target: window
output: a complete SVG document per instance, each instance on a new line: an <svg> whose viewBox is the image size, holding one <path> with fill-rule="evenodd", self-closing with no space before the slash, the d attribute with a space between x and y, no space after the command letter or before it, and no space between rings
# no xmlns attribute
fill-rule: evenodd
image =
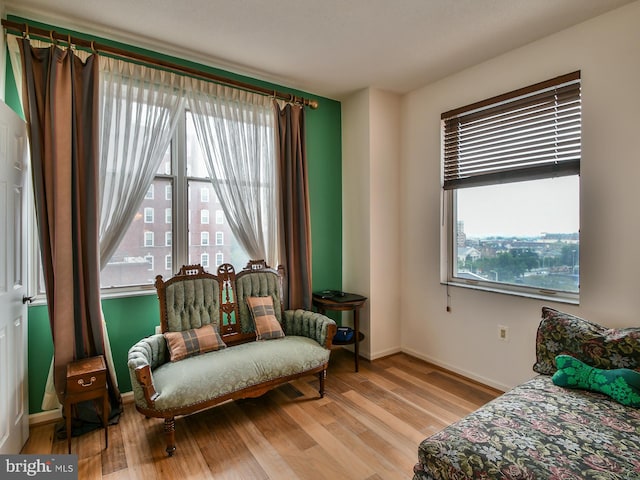
<svg viewBox="0 0 640 480"><path fill-rule="evenodd" d="M148 207L147 206L144 210L144 222L147 223L153 223L154 221L154 208Z"/></svg>
<svg viewBox="0 0 640 480"><path fill-rule="evenodd" d="M205 154L202 150L197 139L195 127L189 111L186 118L186 162L188 198L188 208L194 211L196 216L200 212L200 223L196 225L192 224L188 229L195 235L199 235L201 239L200 243L195 245L189 244L188 249L188 256L196 261L201 260L203 254L207 254L207 260L210 264L211 247L210 232L205 230L208 224L213 221L210 208L203 209L199 202L218 202L205 162ZM220 265L226 261L233 264L236 268L241 268L248 263L249 258L231 231L225 219L223 209L217 209L215 213L216 232L215 241L219 251L215 257L216 267ZM226 244L218 245L218 232L223 232L223 239L226 238Z"/></svg>
<svg viewBox="0 0 640 480"><path fill-rule="evenodd" d="M483 288L524 295L550 297L577 303L579 290L579 182L581 147L581 117L580 72L569 74L443 114L443 174L446 211L443 252L446 256L446 281L456 285Z"/></svg>
<svg viewBox="0 0 640 480"><path fill-rule="evenodd" d="M201 232L200 235L201 239L200 244L202 246L208 246L209 244L209 232L205 231Z"/></svg>
<svg viewBox="0 0 640 480"><path fill-rule="evenodd" d="M149 199L153 200L154 198L154 186L152 183L149 188L145 195L145 199Z"/></svg>
<svg viewBox="0 0 640 480"><path fill-rule="evenodd" d="M134 216L116 251L101 273L101 288L144 289L150 288L156 275L166 275L173 267L200 261L204 258L211 265L210 255L215 255L216 267L226 261L241 269L250 260L231 230L220 205L206 167L205 156L198 141L194 124L189 111L185 109L179 119L171 145L165 153L152 184L154 192L165 192L150 199L146 199ZM208 198L210 203L217 202L215 214L216 229L223 234L220 238L216 231L216 242L220 239L224 242L216 247L216 254L211 250L210 233L205 230L206 226L197 221L197 216L191 223L191 211L196 215L201 215L203 201ZM163 266L161 261L153 263L153 272L149 272L149 247L153 247L153 256L166 259ZM164 211L164 218L155 218L146 209ZM204 214L211 223L211 208ZM161 239L156 243L154 239L155 234ZM265 188L272 189L272 185L265 184ZM224 178L216 180L224 183Z"/></svg>
<svg viewBox="0 0 640 480"><path fill-rule="evenodd" d="M147 271L153 271L154 269L154 257L151 255L146 255L144 258L148 265Z"/></svg>
<svg viewBox="0 0 640 480"><path fill-rule="evenodd" d="M209 266L209 254L207 253L202 253L201 256L200 262L203 268L208 268Z"/></svg>
<svg viewBox="0 0 640 480"><path fill-rule="evenodd" d="M144 234L144 246L147 247L153 247L154 245L154 232L149 231L145 231Z"/></svg>
<svg viewBox="0 0 640 480"><path fill-rule="evenodd" d="M144 218L144 209L140 206L115 252L101 273L101 285L103 289L110 288L128 288L140 285L151 285L156 275L166 275L161 261L153 265L153 273L149 273L149 266L144 258L148 252L148 247L153 247L154 254L161 258L172 254L173 237L171 233L171 217L168 225L164 223L145 223ZM156 195L152 202L154 207L165 211L165 218L162 222L166 221L166 208L171 213L171 199L167 199L160 195ZM172 179L166 176L157 176L153 182L155 192L167 191L166 187L171 185ZM154 232L164 239L164 245L154 245ZM163 161L159 171L164 172L165 165ZM145 200L144 204L149 204L150 200ZM166 156L170 156L169 150Z"/></svg>
<svg viewBox="0 0 640 480"><path fill-rule="evenodd" d="M215 234L215 241L216 246L220 246L224 245L224 232L218 231Z"/></svg>

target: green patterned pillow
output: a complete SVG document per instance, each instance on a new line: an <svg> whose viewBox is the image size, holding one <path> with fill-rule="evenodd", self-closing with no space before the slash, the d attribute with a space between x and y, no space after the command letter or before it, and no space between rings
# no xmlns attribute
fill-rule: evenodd
<svg viewBox="0 0 640 480"><path fill-rule="evenodd" d="M606 370L592 367L569 355L557 355L556 360L557 370L552 378L553 383L563 387L584 389L604 393L622 405L634 407L640 407L640 372L624 368Z"/></svg>

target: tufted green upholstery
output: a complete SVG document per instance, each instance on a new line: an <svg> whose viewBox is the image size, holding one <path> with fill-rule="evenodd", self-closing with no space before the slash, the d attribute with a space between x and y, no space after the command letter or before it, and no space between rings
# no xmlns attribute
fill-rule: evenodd
<svg viewBox="0 0 640 480"><path fill-rule="evenodd" d="M156 381L157 368L169 362L169 355L164 337L160 333L142 339L129 349L128 365L134 397L136 404L142 407L147 407L142 389L135 376L135 369L148 364L154 372L154 381ZM283 328L288 342L294 337L304 337L314 341L320 346L325 346L330 327L336 324L326 316L313 312L299 309L300 310L288 310L284 312ZM254 360L249 353L253 350L242 350L244 355L249 355L248 359L238 359L237 367L244 368L245 360L249 360L249 364L253 364ZM208 359L191 362L193 367L200 362L211 362L212 358L207 354L199 357ZM329 350L322 348L323 354L327 356L326 361L328 361ZM299 351L292 350L288 355L300 355ZM257 343L271 343L269 342L252 342ZM233 347L231 350L239 347Z"/></svg>
<svg viewBox="0 0 640 480"><path fill-rule="evenodd" d="M134 398L136 404L146 406L146 402L142 388L136 377L135 372L137 368L149 365L152 371L169 360L169 354L165 338L162 334L155 334L141 340L131 347L128 354L128 366Z"/></svg>
<svg viewBox="0 0 640 480"><path fill-rule="evenodd" d="M326 345L328 338L330 326L335 325L335 322L324 315L315 312L299 309L295 310L288 310L284 311L284 318L282 324L285 335L295 335L302 336L313 339L321 345Z"/></svg>
<svg viewBox="0 0 640 480"><path fill-rule="evenodd" d="M241 327L243 332L254 332L254 325L246 300L247 297L259 297L272 296L275 314L275 316L282 325L282 315L279 278L275 272L271 271L264 271L262 272L251 272L238 275L236 282L236 296Z"/></svg>
<svg viewBox="0 0 640 480"><path fill-rule="evenodd" d="M249 343L181 360L177 362L167 362L153 371L154 384L158 395L154 408L160 412L176 408L182 408L208 401L248 387L256 385L282 377L298 374L320 366L328 362L330 352L308 338L293 336L274 340ZM144 408L148 408L141 390L138 395L134 390L135 402ZM215 368L211 368L212 361L216 364Z"/></svg>
<svg viewBox="0 0 640 480"><path fill-rule="evenodd" d="M219 285L216 280L209 278L201 278L190 280L185 280L167 285L165 289L168 331L183 331L213 323L217 324L219 317Z"/></svg>
<svg viewBox="0 0 640 480"><path fill-rule="evenodd" d="M150 336L139 341L129 349L128 364L136 407L143 415L164 418L168 454L172 455L175 450L175 416L189 414L230 399L237 399L260 395L279 384L313 373L318 375L320 397L324 395L324 380L330 355L331 342L336 329L335 322L322 314L301 310L282 311L280 275L265 265L256 269L255 261L251 268L247 268L236 275L232 265L224 264L218 268L217 276L206 272L200 265L183 266L175 276L165 282L160 275L155 279L161 306L161 327L164 332L184 331L210 324L218 325L223 341L229 341L228 348L209 352L171 362L165 337L160 334ZM246 299L252 297L272 297L275 316L282 326L286 337L276 339L255 341L255 330Z"/></svg>

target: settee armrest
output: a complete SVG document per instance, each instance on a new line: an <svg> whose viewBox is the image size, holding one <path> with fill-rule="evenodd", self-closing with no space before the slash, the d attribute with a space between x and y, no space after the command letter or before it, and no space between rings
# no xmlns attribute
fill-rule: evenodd
<svg viewBox="0 0 640 480"><path fill-rule="evenodd" d="M166 341L163 335L159 334L155 334L141 340L131 347L128 353L128 367L135 401L137 405L153 409L155 400L158 396L153 383L152 370L166 362L167 356L167 348Z"/></svg>
<svg viewBox="0 0 640 480"><path fill-rule="evenodd" d="M299 309L295 310L284 310L282 326L286 335L293 335L304 336L313 339L326 348L331 348L332 341L337 329L335 321L322 314L306 310Z"/></svg>

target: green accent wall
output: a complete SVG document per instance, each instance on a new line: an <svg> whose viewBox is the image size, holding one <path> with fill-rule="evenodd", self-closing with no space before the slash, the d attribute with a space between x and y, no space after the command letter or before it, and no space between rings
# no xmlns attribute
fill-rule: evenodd
<svg viewBox="0 0 640 480"><path fill-rule="evenodd" d="M22 105L20 103L16 81L13 74L10 57L7 48L6 54L6 58L5 87L5 103L11 108L24 120Z"/></svg>
<svg viewBox="0 0 640 480"><path fill-rule="evenodd" d="M155 332L155 328L159 323L159 308L157 298L153 293L148 295L103 299L102 305L110 341L116 374L121 392L127 392L131 390L131 384L127 367L127 356L129 348L139 340ZM53 353L52 337L50 331L48 313L46 305L29 306L28 327L28 351L29 409L30 413L40 412L43 395Z"/></svg>
<svg viewBox="0 0 640 480"><path fill-rule="evenodd" d="M30 306L28 310L28 373L29 395L29 413L35 413L40 412L46 382L53 354L53 348L52 339L47 309L46 305L41 306Z"/></svg>
<svg viewBox="0 0 640 480"><path fill-rule="evenodd" d="M323 100L317 110L306 109L308 171L312 241L312 283L314 291L328 289L341 289L342 283L342 186L341 167L342 163L341 124L341 106L339 102Z"/></svg>
<svg viewBox="0 0 640 480"><path fill-rule="evenodd" d="M239 75L139 48L9 15L7 19L20 23L24 23L83 38L93 39L99 43L111 45L138 53L211 72L248 83L318 100L319 106L318 110L306 109L306 132L309 192L311 211L313 289L340 289L342 284L342 250L341 107L340 102L282 86ZM103 299L102 303L120 390L125 393L132 389L126 364L128 349L140 339L153 333L159 322L159 309L155 294ZM46 305L29 306L29 397L31 414L40 412L42 398L53 351ZM7 61L7 90L5 96L7 104L22 116L11 66Z"/></svg>

